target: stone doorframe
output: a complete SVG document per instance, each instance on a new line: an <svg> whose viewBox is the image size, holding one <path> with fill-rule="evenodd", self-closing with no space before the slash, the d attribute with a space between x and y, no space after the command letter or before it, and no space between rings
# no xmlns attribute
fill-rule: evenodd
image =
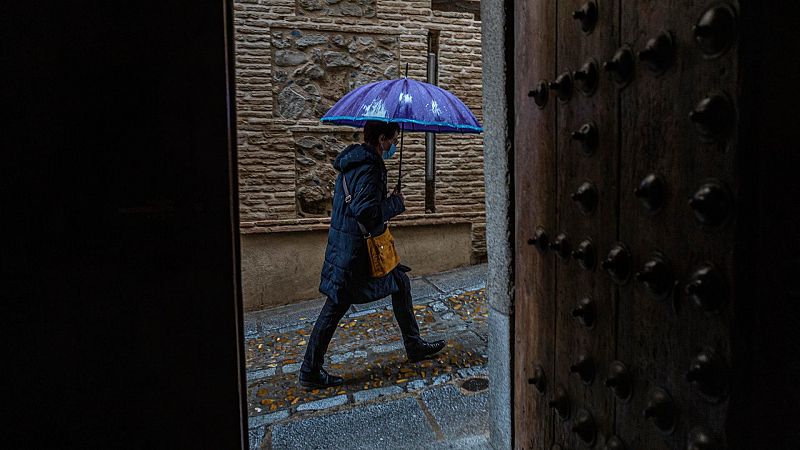
<svg viewBox="0 0 800 450"><path fill-rule="evenodd" d="M514 178L513 167L514 153L513 144L514 108L513 101L514 81L513 16L514 0L481 0L483 70L484 158L486 209L486 236L489 267L487 281L487 291L490 308L489 324L488 365L490 384L489 402L490 442L495 449L510 449L513 445L513 369L514 251Z"/></svg>

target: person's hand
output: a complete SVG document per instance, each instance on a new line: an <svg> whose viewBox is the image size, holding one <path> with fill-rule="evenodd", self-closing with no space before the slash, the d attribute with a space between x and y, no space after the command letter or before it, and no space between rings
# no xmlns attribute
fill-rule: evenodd
<svg viewBox="0 0 800 450"><path fill-rule="evenodd" d="M398 188L395 188L392 193L392 195L394 195L398 196L403 204L404 204L405 198L402 192L403 191L398 190Z"/></svg>

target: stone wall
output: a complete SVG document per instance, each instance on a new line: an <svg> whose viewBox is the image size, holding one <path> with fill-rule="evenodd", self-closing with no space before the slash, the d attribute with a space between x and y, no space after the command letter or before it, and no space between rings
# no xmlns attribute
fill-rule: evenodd
<svg viewBox="0 0 800 450"><path fill-rule="evenodd" d="M322 224L330 211L331 192L335 175L329 163L347 144L361 141L360 133L353 128L322 125L318 119L345 93L368 82L398 77L408 64L408 76L420 80L426 80L428 32L439 31L439 85L460 97L483 123L482 99L480 22L470 13L432 11L430 1L338 0L235 0L234 5L240 194L240 215L242 223L280 231L282 226L298 219L318 218ZM425 213L424 152L424 134L416 133L405 136L403 179L408 214L413 215L422 224L444 214L465 213L478 218L473 224L473 261L485 260L483 158L482 137L474 135L437 135L436 213ZM396 182L398 162L396 158L388 162L391 184Z"/></svg>

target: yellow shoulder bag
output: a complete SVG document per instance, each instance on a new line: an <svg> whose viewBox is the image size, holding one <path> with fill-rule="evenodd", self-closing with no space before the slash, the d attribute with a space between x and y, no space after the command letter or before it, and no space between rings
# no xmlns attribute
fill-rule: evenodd
<svg viewBox="0 0 800 450"><path fill-rule="evenodd" d="M385 223L385 231L379 235L373 237L360 222L356 219L358 225L365 240L369 256L370 270L370 275L375 278L379 278L384 276L391 272L399 263L399 257L397 253L393 237L388 226L388 222ZM342 173L342 183L345 195L345 203L349 206L352 199L346 180L344 173Z"/></svg>

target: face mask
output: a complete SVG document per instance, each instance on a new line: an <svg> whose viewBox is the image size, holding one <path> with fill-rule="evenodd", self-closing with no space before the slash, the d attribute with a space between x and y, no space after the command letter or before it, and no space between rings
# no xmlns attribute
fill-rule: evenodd
<svg viewBox="0 0 800 450"><path fill-rule="evenodd" d="M382 155L382 157L384 160L392 158L396 151L396 144L392 143L389 149L384 151Z"/></svg>

